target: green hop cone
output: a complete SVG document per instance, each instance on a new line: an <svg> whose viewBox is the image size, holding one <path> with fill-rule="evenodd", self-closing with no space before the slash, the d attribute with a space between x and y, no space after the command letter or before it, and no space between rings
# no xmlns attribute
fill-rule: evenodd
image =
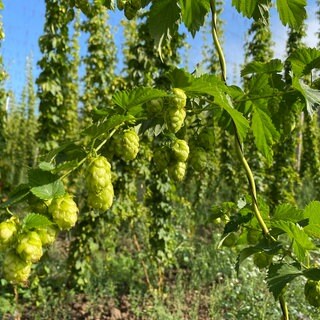
<svg viewBox="0 0 320 320"><path fill-rule="evenodd" d="M259 252L254 254L253 259L254 264L260 269L266 268L271 264L272 260L272 256L267 254L263 252Z"/></svg>
<svg viewBox="0 0 320 320"><path fill-rule="evenodd" d="M28 279L29 276L31 272L31 267L32 263L27 261L22 260L19 255L17 255L14 251L10 251L8 252L7 252L4 258L3 265L3 270L4 278L8 281L14 283L25 283Z"/></svg>
<svg viewBox="0 0 320 320"><path fill-rule="evenodd" d="M186 116L186 112L185 109L181 109L174 107L170 107L166 110L165 115L165 122L169 131L175 133L176 133L180 130L183 125Z"/></svg>
<svg viewBox="0 0 320 320"><path fill-rule="evenodd" d="M308 280L305 285L304 290L305 297L309 304L315 307L320 307L320 281L318 281Z"/></svg>
<svg viewBox="0 0 320 320"><path fill-rule="evenodd" d="M186 105L187 96L186 96L185 92L181 89L177 88L173 88L172 91L174 96L171 98L169 103L176 108L181 109L185 107Z"/></svg>
<svg viewBox="0 0 320 320"><path fill-rule="evenodd" d="M193 149L190 154L190 164L196 172L201 172L206 169L208 160L206 151L202 148L201 147L197 147Z"/></svg>
<svg viewBox="0 0 320 320"><path fill-rule="evenodd" d="M186 171L186 163L184 162L175 162L171 164L170 164L168 168L168 173L170 178L176 181L182 181L185 175Z"/></svg>
<svg viewBox="0 0 320 320"><path fill-rule="evenodd" d="M176 139L172 146L173 158L179 162L186 162L187 158L188 160L189 152L189 147L186 141L181 139Z"/></svg>
<svg viewBox="0 0 320 320"><path fill-rule="evenodd" d="M116 154L120 157L125 161L129 161L135 159L139 151L139 137L135 131L131 129L129 129L124 131L122 135L119 135L115 138Z"/></svg>
<svg viewBox="0 0 320 320"><path fill-rule="evenodd" d="M37 232L33 231L32 232L28 232L20 235L18 239L17 244L16 251L23 260L34 263L39 261L43 254L42 245L41 239Z"/></svg>
<svg viewBox="0 0 320 320"><path fill-rule="evenodd" d="M109 209L112 206L114 194L114 190L112 184L110 183L109 185L98 193L93 192L89 193L88 194L88 205L94 209L105 211Z"/></svg>
<svg viewBox="0 0 320 320"><path fill-rule="evenodd" d="M161 99L154 99L150 101L149 101L146 106L147 111L149 115L153 116L160 113L163 109L163 100Z"/></svg>
<svg viewBox="0 0 320 320"><path fill-rule="evenodd" d="M166 148L159 148L155 150L153 154L153 161L159 171L163 171L164 170L169 166L170 160L170 155L167 150Z"/></svg>
<svg viewBox="0 0 320 320"><path fill-rule="evenodd" d="M12 241L17 231L17 227L16 223L13 219L9 219L0 223L0 247L2 247L3 248L8 246Z"/></svg>
<svg viewBox="0 0 320 320"><path fill-rule="evenodd" d="M233 232L232 232L228 234L224 239L222 243L222 246L228 247L232 247L236 245L238 238L237 234Z"/></svg>
<svg viewBox="0 0 320 320"><path fill-rule="evenodd" d="M260 239L262 234L261 235L261 231L254 229L249 229L247 233L247 240L248 244L249 244L253 245L258 243Z"/></svg>
<svg viewBox="0 0 320 320"><path fill-rule="evenodd" d="M44 228L41 228L37 229L37 232L40 237L43 247L45 245L50 245L55 241L58 231L57 227L52 225L51 225Z"/></svg>
<svg viewBox="0 0 320 320"><path fill-rule="evenodd" d="M54 222L58 225L61 230L68 230L76 224L78 217L78 212L79 212L78 208L71 195L67 194L63 196L58 198L53 199L48 209L50 214L51 214Z"/></svg>
<svg viewBox="0 0 320 320"><path fill-rule="evenodd" d="M91 162L87 170L86 180L86 184L87 188L90 192L99 192L111 183L111 166L107 159L103 156L99 156Z"/></svg>
<svg viewBox="0 0 320 320"><path fill-rule="evenodd" d="M206 127L206 128L202 130L198 136L197 141L198 145L206 150L211 150L213 147L215 139L214 134L214 128Z"/></svg>

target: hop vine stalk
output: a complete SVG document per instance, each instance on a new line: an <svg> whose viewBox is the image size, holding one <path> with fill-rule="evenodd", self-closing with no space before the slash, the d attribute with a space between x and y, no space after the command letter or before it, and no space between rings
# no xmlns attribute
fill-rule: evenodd
<svg viewBox="0 0 320 320"><path fill-rule="evenodd" d="M260 226L263 231L264 235L273 241L276 241L270 234L269 230L262 216L258 206L256 187L254 177L251 169L244 155L243 149L238 131L234 122L233 121L233 125L235 137L235 147L241 163L245 170L249 183L252 200L252 204L254 213L257 220ZM218 36L217 19L217 13L214 0L210 0L210 5L212 17L212 34L214 42L219 58L221 70L221 77L225 84L227 81L227 69L226 62L223 50L220 44ZM283 316L282 318L285 320L289 320L289 315L286 301L284 300L284 296L280 294L279 301Z"/></svg>

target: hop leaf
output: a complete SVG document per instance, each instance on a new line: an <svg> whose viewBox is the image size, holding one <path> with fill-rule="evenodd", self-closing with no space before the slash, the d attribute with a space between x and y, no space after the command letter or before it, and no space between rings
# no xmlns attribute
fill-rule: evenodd
<svg viewBox="0 0 320 320"><path fill-rule="evenodd" d="M29 276L31 271L31 267L32 263L22 260L14 251L11 251L7 252L4 258L3 264L3 268L4 278L8 281L15 283L22 283L26 282Z"/></svg>
<svg viewBox="0 0 320 320"><path fill-rule="evenodd" d="M16 250L17 252L23 260L34 263L39 261L43 253L41 239L37 232L33 231L32 232L28 232L21 235L20 236L18 240L18 244Z"/></svg>
<svg viewBox="0 0 320 320"><path fill-rule="evenodd" d="M48 209L49 213L51 214L54 221L59 227L60 229L64 230L68 230L75 225L76 222L78 217L78 213L79 211L76 204L70 195L67 194L62 197L56 198L52 201Z"/></svg>

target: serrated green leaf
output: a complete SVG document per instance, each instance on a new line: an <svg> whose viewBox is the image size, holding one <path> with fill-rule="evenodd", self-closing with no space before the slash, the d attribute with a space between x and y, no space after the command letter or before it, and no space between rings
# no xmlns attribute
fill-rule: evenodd
<svg viewBox="0 0 320 320"><path fill-rule="evenodd" d="M289 56L287 60L291 63L292 70L295 76L299 77L310 74L313 69L319 69L320 67L320 50L319 50L315 48L301 48L294 50L292 54Z"/></svg>
<svg viewBox="0 0 320 320"><path fill-rule="evenodd" d="M272 216L272 221L281 220L294 222L295 223L300 221L304 219L304 216L303 211L297 208L292 206L289 204L282 204L277 206L273 215Z"/></svg>
<svg viewBox="0 0 320 320"><path fill-rule="evenodd" d="M117 114L112 116L108 118L103 119L95 123L88 128L84 131L84 134L93 138L95 138L110 131L123 124L127 122L132 122L136 119L131 115L121 115Z"/></svg>
<svg viewBox="0 0 320 320"><path fill-rule="evenodd" d="M273 152L272 145L278 140L280 136L272 122L272 121L268 114L260 108L254 104L253 105L252 126L252 129L255 140L256 145L258 149L267 160L268 164L272 163L273 156Z"/></svg>
<svg viewBox="0 0 320 320"><path fill-rule="evenodd" d="M183 88L187 94L194 95L196 96L206 94L214 97L214 102L227 112L232 119L236 127L240 138L242 141L245 137L249 127L249 123L247 119L237 110L233 106L232 102L230 98L226 93L228 90L227 86L216 76L212 76L204 75L203 77L195 78L190 86Z"/></svg>
<svg viewBox="0 0 320 320"><path fill-rule="evenodd" d="M45 216L38 214L34 213L30 213L25 217L23 221L24 227L25 228L27 229L42 228L53 224L53 222L51 221Z"/></svg>
<svg viewBox="0 0 320 320"><path fill-rule="evenodd" d="M313 201L306 206L303 212L303 214L304 218L308 219L308 225L304 227L304 231L311 237L320 238L320 202L318 201Z"/></svg>
<svg viewBox="0 0 320 320"><path fill-rule="evenodd" d="M276 220L278 221L271 221L271 223L272 227L280 229L286 233L292 241L293 243L293 250L299 261L303 262L306 258L308 254L308 250L316 249L314 244L302 228L298 225L290 221Z"/></svg>
<svg viewBox="0 0 320 320"><path fill-rule="evenodd" d="M204 23L206 14L207 14L210 9L210 4L209 0L196 0L198 1L190 0L181 0L179 1L180 5L182 14L182 19L185 25L189 31L194 37L196 33Z"/></svg>
<svg viewBox="0 0 320 320"><path fill-rule="evenodd" d="M282 21L283 25L287 25L295 29L298 29L302 24L306 18L307 17L306 10L305 8L307 4L307 0L277 0L276 4L280 19Z"/></svg>
<svg viewBox="0 0 320 320"><path fill-rule="evenodd" d="M177 88L181 88L190 86L192 82L192 76L186 71L182 69L175 68L167 73L166 76L170 81L173 87Z"/></svg>
<svg viewBox="0 0 320 320"><path fill-rule="evenodd" d="M236 264L235 269L238 275L240 267L241 263L247 259L247 258L256 253L261 251L262 250L256 247L248 247L240 251L239 255L238 255Z"/></svg>
<svg viewBox="0 0 320 320"><path fill-rule="evenodd" d="M30 169L28 172L28 178L29 184L31 187L35 187L40 186L54 182L56 179L57 181L57 176L48 171L44 171L40 169Z"/></svg>
<svg viewBox="0 0 320 320"><path fill-rule="evenodd" d="M253 17L253 15L257 7L260 0L232 0L232 5L236 8L238 12L249 18Z"/></svg>
<svg viewBox="0 0 320 320"><path fill-rule="evenodd" d="M278 264L270 265L267 276L267 281L268 287L270 291L273 295L276 301L278 299L282 292L282 291L286 286L289 283L297 277L302 275L302 272L294 266L282 263Z"/></svg>
<svg viewBox="0 0 320 320"><path fill-rule="evenodd" d="M54 170L53 169L53 173L58 173L62 171L69 170L71 170L77 167L79 162L78 160L74 160L70 161L67 161L63 162L56 166Z"/></svg>
<svg viewBox="0 0 320 320"><path fill-rule="evenodd" d="M283 63L278 59L274 59L270 61L265 63L256 61L251 62L246 65L241 72L242 77L249 74L272 73L277 73L282 71L283 69Z"/></svg>
<svg viewBox="0 0 320 320"><path fill-rule="evenodd" d="M125 110L129 110L133 108L149 101L153 99L155 99L167 96L168 94L164 91L157 89L142 87L138 88L137 88L130 91L120 91L116 92L113 96L113 102Z"/></svg>
<svg viewBox="0 0 320 320"><path fill-rule="evenodd" d="M307 278L314 281L320 281L320 269L318 268L311 268L303 271L303 275Z"/></svg>
<svg viewBox="0 0 320 320"><path fill-rule="evenodd" d="M312 115L315 111L318 106L319 108L320 102L320 91L311 88L307 85L300 79L295 78L294 76L292 86L301 93L305 100L306 108L309 114Z"/></svg>
<svg viewBox="0 0 320 320"><path fill-rule="evenodd" d="M39 164L39 168L43 171L52 171L55 167L52 163L46 162L40 162Z"/></svg>
<svg viewBox="0 0 320 320"><path fill-rule="evenodd" d="M54 181L54 182L31 188L31 192L37 197L43 200L47 200L61 196L65 194L65 191L63 183L59 180Z"/></svg>
<svg viewBox="0 0 320 320"><path fill-rule="evenodd" d="M164 39L171 36L177 28L177 23L180 18L180 9L176 1L168 0L154 0L149 11L149 15L148 17L147 24L149 28L150 34L155 41L155 45L157 48L161 56L161 45Z"/></svg>
<svg viewBox="0 0 320 320"><path fill-rule="evenodd" d="M270 0L232 0L232 4L238 11L240 13L246 17L250 18L254 18L255 21L260 20L264 22L266 25L269 17Z"/></svg>

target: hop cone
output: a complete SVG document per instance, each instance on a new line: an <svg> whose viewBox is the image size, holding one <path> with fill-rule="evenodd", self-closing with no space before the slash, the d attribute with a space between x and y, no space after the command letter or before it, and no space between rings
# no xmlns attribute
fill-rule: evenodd
<svg viewBox="0 0 320 320"><path fill-rule="evenodd" d="M182 181L185 175L186 169L186 163L184 162L175 162L170 165L168 169L168 173L170 178L176 181Z"/></svg>
<svg viewBox="0 0 320 320"><path fill-rule="evenodd" d="M22 260L14 251L10 251L5 255L3 263L3 268L4 278L8 281L15 283L22 283L26 282L29 276L31 271L31 267L32 263Z"/></svg>
<svg viewBox="0 0 320 320"><path fill-rule="evenodd" d="M174 143L172 147L173 157L179 162L186 162L187 159L189 155L189 147L186 141L185 140L177 139Z"/></svg>
<svg viewBox="0 0 320 320"><path fill-rule="evenodd" d="M88 193L88 205L94 209L99 209L97 210L105 211L111 207L113 202L114 192L113 186L112 185L110 181L110 184L100 191L99 193L91 192Z"/></svg>
<svg viewBox="0 0 320 320"><path fill-rule="evenodd" d="M33 231L21 235L18 240L18 245L17 243L16 251L24 261L31 262L35 263L39 261L43 253L41 239L37 232Z"/></svg>
<svg viewBox="0 0 320 320"><path fill-rule="evenodd" d="M185 109L181 109L174 107L170 107L166 110L165 117L165 122L170 132L176 133L180 130L183 125L185 117L186 117L186 113Z"/></svg>
<svg viewBox="0 0 320 320"><path fill-rule="evenodd" d="M11 242L13 238L16 233L17 229L16 223L13 220L9 219L0 223L0 245L1 247L5 247Z"/></svg>
<svg viewBox="0 0 320 320"><path fill-rule="evenodd" d="M68 230L75 225L76 222L78 217L78 213L79 211L76 204L70 195L69 196L68 194L61 197L53 199L48 209L49 213L51 214L54 221L59 227L60 229L64 230Z"/></svg>

